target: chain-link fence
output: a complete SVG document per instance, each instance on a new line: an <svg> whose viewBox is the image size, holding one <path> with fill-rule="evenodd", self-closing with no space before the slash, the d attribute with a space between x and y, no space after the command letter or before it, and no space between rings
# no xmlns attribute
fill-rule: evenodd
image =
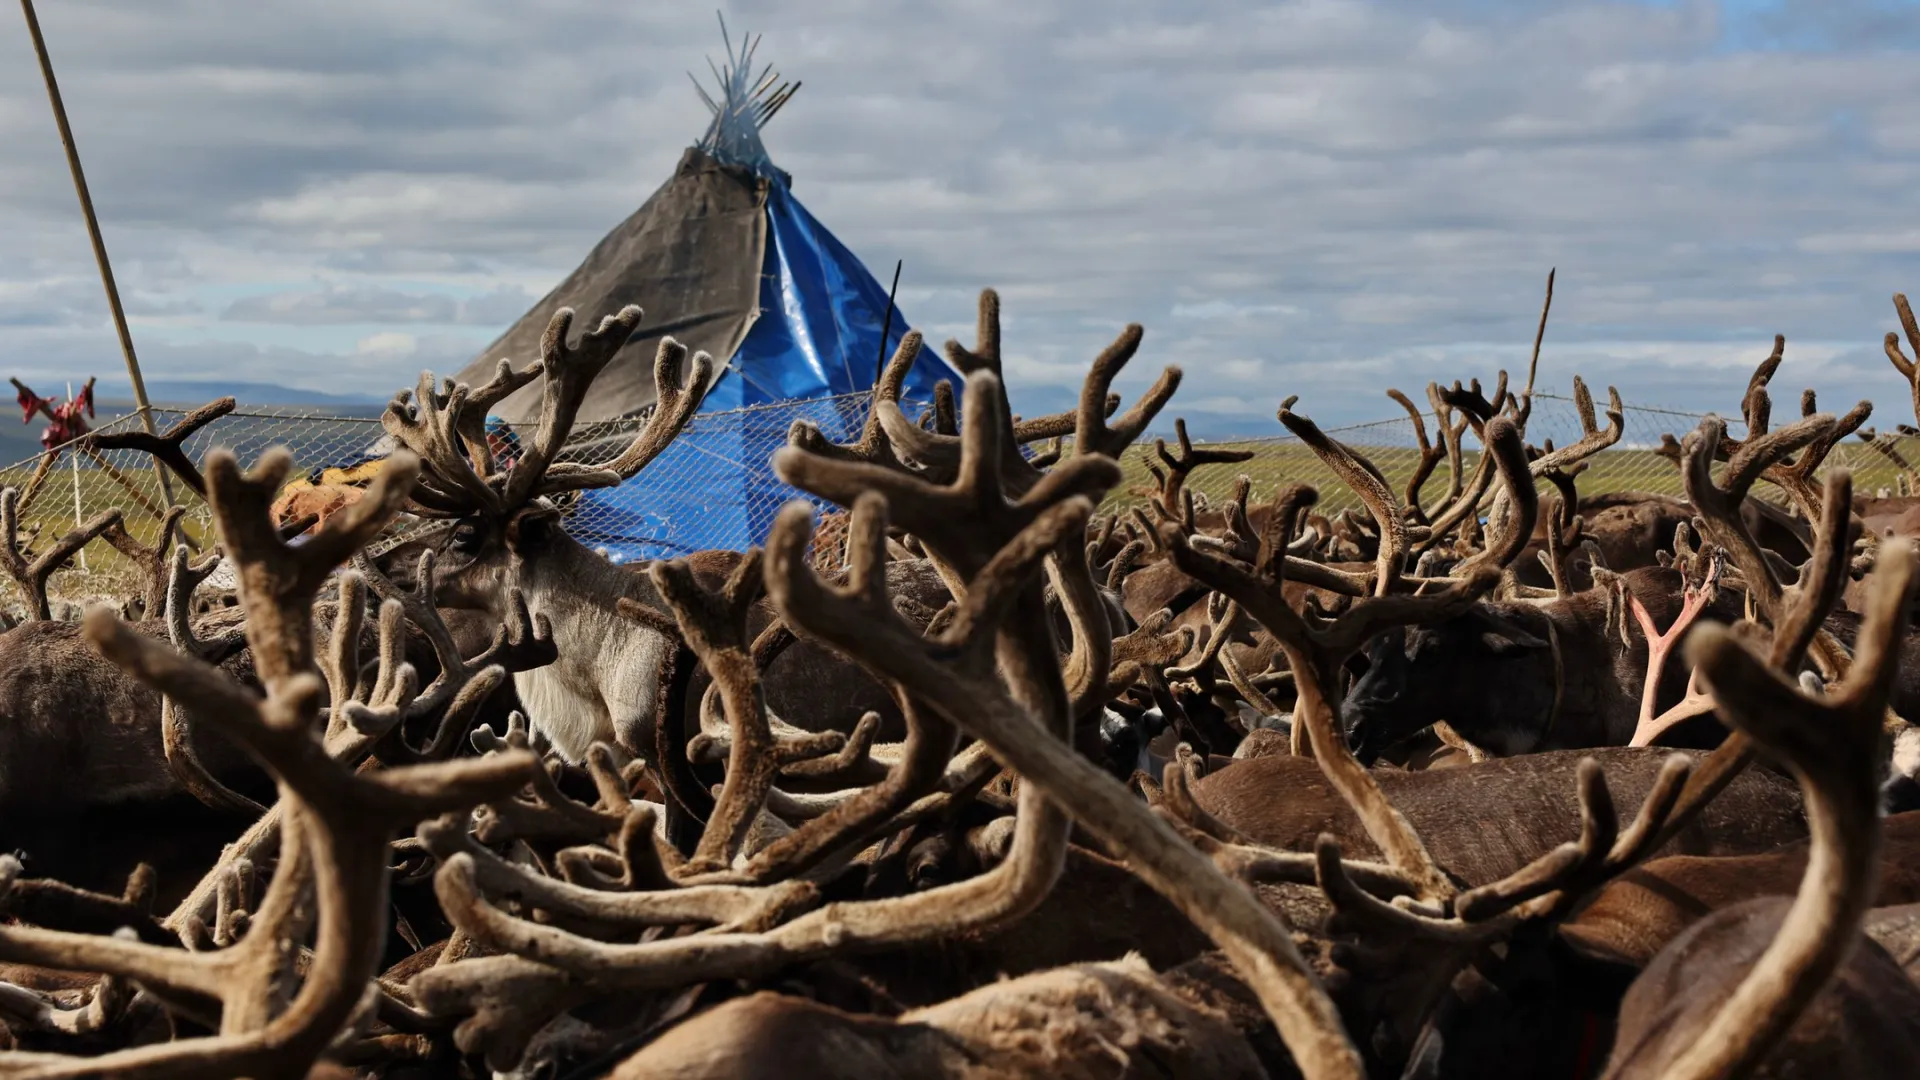
<svg viewBox="0 0 1920 1080"><path fill-rule="evenodd" d="M860 394L701 414L637 480L620 488L581 493L565 505L569 532L617 560L667 557L707 547L736 547L763 539L778 507L802 494L775 479L768 461L796 420L807 420L836 442L856 439L867 415L868 395ZM129 535L151 547L169 503L187 507L183 525L189 543L202 548L211 542L210 518L202 501L172 476L163 481L151 457L137 451L91 451L72 444L0 469L0 484L20 489L21 541L30 552L106 508L120 508ZM272 446L286 446L294 457L293 478L280 503L290 518L302 507L325 508L339 487L364 483L377 468L385 436L377 419L244 406L199 430L184 447L195 462L214 446L228 447L247 465ZM1698 414L1628 405L1623 439L1594 458L1578 483L1582 495L1632 490L1679 495L1677 466L1656 452L1664 434L1682 435L1699 424ZM1357 505L1355 496L1296 438L1278 437L1205 444L1249 450L1251 461L1198 469L1188 487L1215 502L1227 496L1238 474L1250 475L1258 499L1285 483L1312 483L1330 510ZM51 582L50 593L71 603L137 592L144 572L103 541L94 541ZM1400 493L1420 456L1412 419L1404 416L1329 430L1331 435L1368 456ZM1539 394L1526 429L1529 443L1567 446L1583 435L1576 408L1570 398ZM1852 440L1835 448L1827 463L1851 468L1862 493L1901 487L1900 468L1867 444ZM581 426L562 459L591 463L608 461L631 440L643 420ZM1151 485L1152 438L1123 454L1125 479L1109 504L1141 500ZM837 562L843 516L826 515L817 530L816 557ZM1442 461L1424 489L1428 501L1446 491L1449 467ZM138 429L138 414L126 414L99 426L101 432ZM154 426L162 431L186 415L178 409L155 409ZM424 522L408 519L384 543L389 545L418 532ZM1901 438L1894 445L1909 461L1920 461L1913 439ZM0 606L17 611L21 597L8 581ZM1762 497L1780 497L1769 485L1761 485ZM1474 452L1466 450L1464 468L1473 469ZM1729 422L1734 435L1744 433L1738 421ZM1427 437L1439 438L1428 416Z"/></svg>
<svg viewBox="0 0 1920 1080"><path fill-rule="evenodd" d="M835 443L857 440L868 414L869 395L862 393L699 414L637 479L618 488L568 494L561 500L570 534L616 561L669 557L714 547L738 548L764 538L779 507L805 495L774 478L768 461L797 421L806 421ZM181 527L186 542L200 550L212 542L211 513L200 498L141 450L93 450L84 438L0 469L0 485L18 490L19 539L28 556L104 510L118 508L128 535L146 548L155 545L168 506L186 507ZM215 446L227 448L249 467L270 447L285 446L293 456L292 476L275 506L283 521L335 508L375 474L390 446L378 418L242 406L197 430L182 447L196 464ZM90 543L49 582L49 595L73 603L140 592L146 571L102 539ZM576 427L559 460L604 465L628 446L646 421L636 418ZM827 514L816 529L815 551L822 560L836 561L843 538L843 517ZM375 548L387 548L434 528L436 522L403 516ZM138 413L128 413L96 426L94 434L142 430ZM17 618L23 598L10 579L0 585L0 609ZM501 428L494 444L503 457L515 456L523 433ZM182 409L154 408L154 428L162 432L188 415ZM902 402L909 415L919 415L927 403Z"/></svg>
<svg viewBox="0 0 1920 1080"><path fill-rule="evenodd" d="M858 440L868 416L871 395L864 393L798 400L696 415L673 441L637 478L620 487L586 491L565 505L567 529L572 536L617 562L674 557L706 549L736 549L763 541L779 509L789 501L803 498L826 510L829 505L776 479L769 458L786 443L795 422L809 423L831 442L846 444ZM647 421L642 417L577 427L561 459L588 464L605 464L628 447ZM844 518L830 514L816 524L815 559L834 562L843 539ZM909 417L920 416L931 404L904 400L900 405Z"/></svg>
<svg viewBox="0 0 1920 1080"><path fill-rule="evenodd" d="M142 450L94 450L85 437L0 469L0 484L18 490L19 541L26 554L49 547L55 538L107 509L120 509L124 530L138 544L151 548L157 542L166 508L175 504L186 509L181 524L184 541L199 551L213 543L210 512L199 496ZM294 478L284 499L313 486L325 468L363 462L383 432L377 419L314 413L302 410L242 407L199 429L181 448L197 464L213 446L227 447L249 466L271 447L286 446L294 455ZM101 538L84 546L74 560L50 581L49 594L70 601L138 593L146 571ZM140 415L133 411L94 427L95 435L142 430ZM164 431L187 416L186 410L158 406L151 411L155 430ZM5 583L8 614L16 614L21 597L11 580Z"/></svg>

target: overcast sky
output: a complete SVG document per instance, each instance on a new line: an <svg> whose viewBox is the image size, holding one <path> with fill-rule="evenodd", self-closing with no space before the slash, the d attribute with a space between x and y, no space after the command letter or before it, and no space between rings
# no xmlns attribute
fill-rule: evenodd
<svg viewBox="0 0 1920 1080"><path fill-rule="evenodd" d="M1391 415L1383 389L1524 368L1547 269L1560 269L1541 382L1561 388L1576 370L1638 402L1728 410L1776 331L1788 335L1787 389L1815 385L1832 406L1872 397L1884 426L1908 418L1907 389L1879 352L1894 293L1920 284L1920 9L1888 2L1343 2L902 2L726 3L729 26L765 34L761 56L806 84L765 136L800 199L883 278L904 258L901 309L936 342L969 330L979 288L1002 290L1015 401L1031 411L1064 401L1092 356L1129 320L1148 328L1136 384L1168 362L1187 369L1179 403L1218 433L1269 433L1282 396L1329 421ZM704 3L40 0L39 6L149 380L226 379L376 395L467 361L659 186L707 118L685 75L721 53L712 8ZM112 383L122 368L29 41L18 17L0 20L0 369L48 384L93 373Z"/></svg>

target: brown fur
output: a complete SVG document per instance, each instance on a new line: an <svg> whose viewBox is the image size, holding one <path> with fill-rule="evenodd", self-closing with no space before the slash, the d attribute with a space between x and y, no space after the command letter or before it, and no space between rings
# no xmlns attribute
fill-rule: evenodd
<svg viewBox="0 0 1920 1080"><path fill-rule="evenodd" d="M1251 1080L1268 1076L1250 1047L1221 1013L1180 996L1136 958L1115 963L1073 965L991 985L954 999L891 1019L851 1014L806 1000L764 992L724 1004L676 1027L614 1071L616 1080L787 1077L797 1080L979 1080L1028 1077L1051 1080Z"/></svg>
<svg viewBox="0 0 1920 1080"><path fill-rule="evenodd" d="M1920 538L1920 495L1878 497L1857 495L1853 501L1853 512L1862 518L1864 529L1868 534L1883 537Z"/></svg>
<svg viewBox="0 0 1920 1080"><path fill-rule="evenodd" d="M315 486L294 487L284 492L275 503L271 511L275 524L284 524L295 521L306 515L316 516L315 528L323 524L329 517L355 503L364 495L364 489L351 485L322 484Z"/></svg>
<svg viewBox="0 0 1920 1080"><path fill-rule="evenodd" d="M1502 878L1581 832L1574 776L1579 759L1593 756L1603 767L1616 807L1639 806L1668 752L1659 750L1616 748L1590 751L1535 754L1434 771L1376 770L1373 775L1390 802L1408 819L1442 869L1471 886ZM1261 843L1286 850L1311 851L1320 832L1333 834L1349 858L1378 858L1378 851L1347 804L1334 792L1312 758L1264 757L1238 762L1202 778L1192 789L1200 807ZM1724 791L1664 850L1676 854L1728 855L1760 852L1805 837L1799 793L1789 780L1751 768ZM1494 815L1471 812L1474 806L1500 808Z"/></svg>
<svg viewBox="0 0 1920 1080"><path fill-rule="evenodd" d="M1593 541L1600 551L1603 566L1616 572L1657 566L1657 552L1671 550L1678 526L1692 518L1693 510L1684 500L1641 492L1620 492L1581 497L1576 511L1583 518L1582 536ZM1552 578L1538 557L1547 550L1546 537L1550 522L1543 512L1530 542L1513 565L1520 583L1543 588L1553 586ZM1571 584L1574 589L1591 588L1592 581L1580 559L1580 568Z"/></svg>
<svg viewBox="0 0 1920 1080"><path fill-rule="evenodd" d="M1596 589L1540 604L1513 602L1481 604L1470 614L1437 626L1407 629L1398 656L1382 653L1398 638L1383 634L1368 653L1374 669L1356 681L1342 705L1349 744L1368 761L1438 720L1447 720L1464 739L1496 755L1627 744L1635 729L1647 664L1646 641L1635 624L1629 645L1606 631L1606 593ZM1670 626L1682 603L1678 572L1654 568L1627 572L1625 582L1663 630ZM1904 715L1920 715L1920 635L1908 633L1900 641L1902 656L1893 693L1893 708ZM1664 666L1656 710L1676 705L1685 692L1688 670L1677 648ZM1678 727L1662 742L1695 747L1717 743L1724 729L1708 718ZM1549 725L1553 696L1554 665L1546 629L1549 621L1558 629L1565 683L1560 709ZM1702 618L1730 624L1743 616L1742 596L1724 590ZM1837 611L1827 617L1826 628L1843 644L1851 645L1861 620L1851 612Z"/></svg>
<svg viewBox="0 0 1920 1080"><path fill-rule="evenodd" d="M1797 890L1807 862L1808 844L1802 841L1760 854L1713 857L1685 855L1658 859L1626 873L1603 888L1583 910L1560 927L1561 938L1583 955L1644 967L1669 942L1704 915L1752 898L1771 895L1790 896ZM1876 906L1920 903L1920 811L1890 816L1886 819Z"/></svg>
<svg viewBox="0 0 1920 1080"><path fill-rule="evenodd" d="M1628 992L1619 1011L1619 1039L1606 1075L1611 1080L1650 1080L1665 1075L1665 1065L1687 1047L1773 941L1792 903L1786 897L1768 897L1739 903L1693 925L1661 952ZM1795 1021L1784 1039L1751 1076L1771 1078L1826 1076L1873 1080L1911 1077L1920 1058L1920 990L1885 950L1861 933L1841 967Z"/></svg>
<svg viewBox="0 0 1920 1080"><path fill-rule="evenodd" d="M1385 652L1402 639L1386 634L1369 649L1370 669L1349 690L1341 712L1348 740L1365 762L1437 721L1446 719L1464 739L1496 755L1626 744L1634 732L1647 664L1647 642L1635 626L1629 644L1607 631L1607 593L1594 589L1544 603L1488 602L1444 624L1406 629L1398 656ZM1653 568L1626 572L1625 582L1663 631L1681 608L1681 581L1676 570ZM1676 649L1665 666L1657 707L1676 705L1686 690L1687 668ZM1724 591L1705 616L1729 623L1741 615L1739 596ZM1557 715L1553 712L1555 665L1547 624L1551 623L1559 637L1563 691Z"/></svg>
<svg viewBox="0 0 1920 1080"><path fill-rule="evenodd" d="M160 738L160 696L106 661L81 638L79 623L34 621L0 634L0 771L0 811L57 813L79 807L157 798L183 791L167 767ZM195 746L212 775L230 782L253 772L250 760L223 738L196 734ZM251 682L251 662L243 652L227 659L224 666L238 679ZM164 639L164 625L156 621L137 624L141 633Z"/></svg>
<svg viewBox="0 0 1920 1080"><path fill-rule="evenodd" d="M1907 903L1870 910L1864 928L1865 933L1885 949L1888 953L1916 982L1920 982L1920 903Z"/></svg>
<svg viewBox="0 0 1920 1080"><path fill-rule="evenodd" d="M1133 951L1156 968L1165 969L1194 958L1209 946L1208 939L1174 906L1119 863L1077 845L1070 847L1060 879L1034 911L1014 923L955 940L873 954L853 960L858 968L885 989L890 998L910 1005L930 1003L988 984L999 978L1022 975L1076 962L1117 960Z"/></svg>

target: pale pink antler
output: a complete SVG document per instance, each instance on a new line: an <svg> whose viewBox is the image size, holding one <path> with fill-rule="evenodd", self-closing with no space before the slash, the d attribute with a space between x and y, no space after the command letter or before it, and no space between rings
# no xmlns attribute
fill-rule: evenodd
<svg viewBox="0 0 1920 1080"><path fill-rule="evenodd" d="M1629 746L1649 746L1653 739L1683 720L1699 715L1711 708L1711 698L1707 697L1704 709L1690 689L1688 700L1681 705L1656 717L1655 710L1660 677L1669 654L1718 595L1724 558L1717 550L1706 553L1708 568L1704 579L1699 584L1687 583L1682 610L1665 633L1659 632L1650 613L1630 590L1626 597L1630 610L1646 638L1648 651L1647 673L1643 687L1640 713Z"/></svg>

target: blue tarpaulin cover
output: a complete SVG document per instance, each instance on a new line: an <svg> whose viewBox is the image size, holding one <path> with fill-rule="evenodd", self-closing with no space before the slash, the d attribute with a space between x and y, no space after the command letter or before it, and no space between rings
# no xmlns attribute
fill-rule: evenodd
<svg viewBox="0 0 1920 1080"><path fill-rule="evenodd" d="M836 443L858 440L868 404L864 395L876 378L888 305L888 291L794 196L778 174L768 180L766 242L759 282L758 314L694 419L663 457L622 487L587 492L569 520L569 532L617 560L670 557L701 549L740 549L763 541L781 504L802 494L777 481L768 464L795 419L809 420ZM907 379L902 402L930 402L939 379L961 380L933 348L923 348ZM890 356L910 326L896 309L887 332L885 355Z"/></svg>

